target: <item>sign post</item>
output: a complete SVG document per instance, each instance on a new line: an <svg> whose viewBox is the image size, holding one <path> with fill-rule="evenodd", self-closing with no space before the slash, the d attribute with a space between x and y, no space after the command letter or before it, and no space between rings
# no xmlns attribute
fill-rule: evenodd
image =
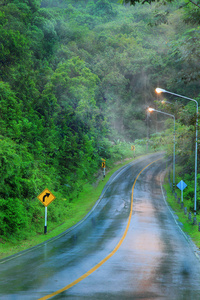
<svg viewBox="0 0 200 300"><path fill-rule="evenodd" d="M181 191L181 202L183 202L183 191L187 186L187 185L182 179L177 185L177 186Z"/></svg>
<svg viewBox="0 0 200 300"><path fill-rule="evenodd" d="M45 206L45 218L44 233L45 235L47 232L47 206L54 200L55 200L56 197L47 189L46 189L37 197L41 203Z"/></svg>
<svg viewBox="0 0 200 300"><path fill-rule="evenodd" d="M44 233L45 235L47 232L47 206L45 206L45 220Z"/></svg>

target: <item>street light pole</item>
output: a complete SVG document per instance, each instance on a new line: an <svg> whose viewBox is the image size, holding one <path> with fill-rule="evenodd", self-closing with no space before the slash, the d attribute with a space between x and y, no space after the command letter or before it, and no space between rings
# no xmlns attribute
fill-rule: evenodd
<svg viewBox="0 0 200 300"><path fill-rule="evenodd" d="M156 91L158 94L163 92L164 93L168 93L178 97L192 101L196 103L196 134L195 151L195 180L194 197L194 215L196 218L196 208L197 196L196 198L197 190L197 158L198 136L198 102L194 99L187 97L174 93L171 92L164 89L158 88L156 88Z"/></svg>
<svg viewBox="0 0 200 300"><path fill-rule="evenodd" d="M174 140L173 155L173 192L175 189L175 116L171 114L161 111L157 110L153 108L148 108L148 111L151 112L155 111L159 113L161 113L167 115L171 117L173 117L174 121Z"/></svg>

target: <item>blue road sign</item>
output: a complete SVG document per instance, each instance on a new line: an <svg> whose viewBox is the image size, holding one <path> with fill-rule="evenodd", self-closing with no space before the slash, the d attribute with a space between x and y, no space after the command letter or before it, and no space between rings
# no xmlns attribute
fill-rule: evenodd
<svg viewBox="0 0 200 300"><path fill-rule="evenodd" d="M182 179L177 185L177 186L182 192L187 186L187 185Z"/></svg>

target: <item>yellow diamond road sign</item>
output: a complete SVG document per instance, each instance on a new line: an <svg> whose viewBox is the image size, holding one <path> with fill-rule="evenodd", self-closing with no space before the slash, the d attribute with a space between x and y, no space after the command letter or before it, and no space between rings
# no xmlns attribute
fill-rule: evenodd
<svg viewBox="0 0 200 300"><path fill-rule="evenodd" d="M56 197L47 189L45 189L37 198L40 200L43 205L47 207L53 200L55 200Z"/></svg>

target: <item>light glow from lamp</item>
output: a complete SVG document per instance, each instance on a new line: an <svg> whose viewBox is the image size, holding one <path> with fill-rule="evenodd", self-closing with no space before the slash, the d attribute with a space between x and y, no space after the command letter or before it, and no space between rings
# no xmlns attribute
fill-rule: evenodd
<svg viewBox="0 0 200 300"><path fill-rule="evenodd" d="M156 109L152 108L149 107L148 110L150 112L154 111Z"/></svg>
<svg viewBox="0 0 200 300"><path fill-rule="evenodd" d="M158 93L159 94L163 92L167 92L165 90L160 88L156 88L155 90L157 94Z"/></svg>

